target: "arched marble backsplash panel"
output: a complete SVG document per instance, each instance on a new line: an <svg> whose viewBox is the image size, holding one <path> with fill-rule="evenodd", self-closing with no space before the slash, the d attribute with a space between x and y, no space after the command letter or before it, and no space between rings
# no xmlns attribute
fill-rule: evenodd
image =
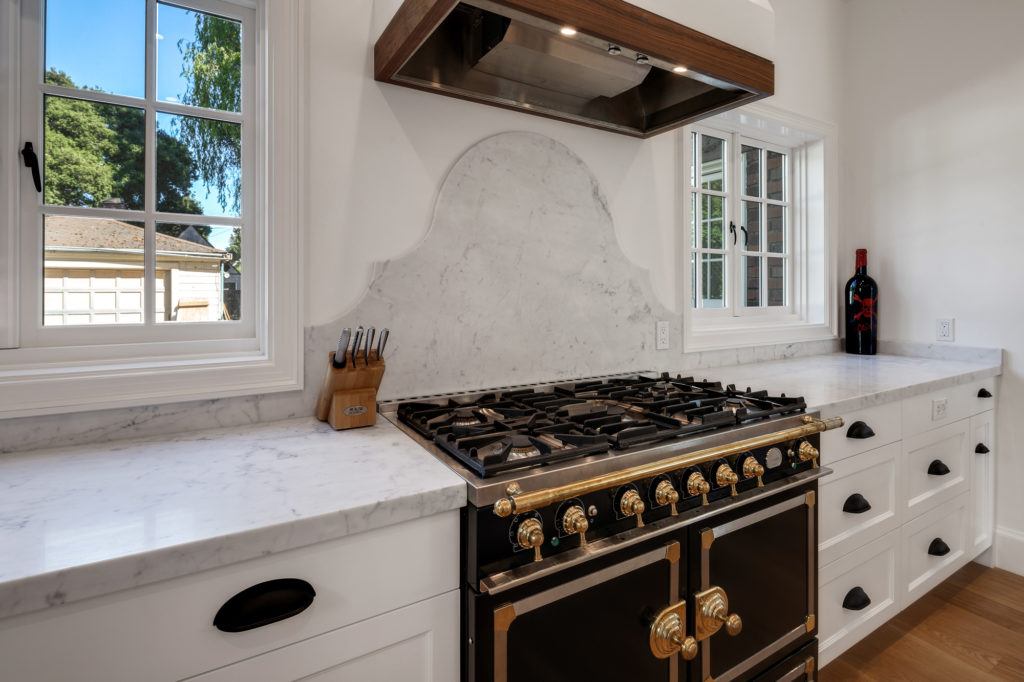
<svg viewBox="0 0 1024 682"><path fill-rule="evenodd" d="M363 300L340 320L309 330L307 376L311 386L320 386L327 351L333 347L341 328L361 324L392 329L386 357L388 366L379 397L386 399L562 379L659 367L653 348L655 319L672 320L674 339L682 338L676 316L654 296L647 272L628 260L617 243L607 202L593 174L576 154L555 140L535 133L511 132L487 138L470 149L455 164L440 189L431 226L425 239L409 254L380 266ZM667 364L677 355L661 352Z"/></svg>

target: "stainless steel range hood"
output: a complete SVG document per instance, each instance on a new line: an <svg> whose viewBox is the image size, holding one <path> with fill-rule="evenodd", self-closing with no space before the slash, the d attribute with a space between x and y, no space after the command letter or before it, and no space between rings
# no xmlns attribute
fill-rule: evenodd
<svg viewBox="0 0 1024 682"><path fill-rule="evenodd" d="M766 59L620 0L405 0L375 47L376 76L379 80L645 138L773 93L774 66Z"/></svg>

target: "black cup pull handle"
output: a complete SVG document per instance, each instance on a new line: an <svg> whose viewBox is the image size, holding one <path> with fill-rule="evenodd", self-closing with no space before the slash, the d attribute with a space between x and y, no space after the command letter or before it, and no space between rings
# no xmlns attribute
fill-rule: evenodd
<svg viewBox="0 0 1024 682"><path fill-rule="evenodd" d="M842 603L842 607L847 610L858 611L862 610L871 604L871 600L862 587L856 586L847 593Z"/></svg>
<svg viewBox="0 0 1024 682"><path fill-rule="evenodd" d="M927 475L938 476L943 476L950 473L950 469L940 460L936 459L931 462L927 470Z"/></svg>
<svg viewBox="0 0 1024 682"><path fill-rule="evenodd" d="M268 581L254 585L238 593L226 601L218 611L212 624L221 631L235 633L250 630L281 621L299 614L311 605L316 595L314 588L306 581L293 578L287 578Z"/></svg>
<svg viewBox="0 0 1024 682"><path fill-rule="evenodd" d="M847 438L856 439L868 439L876 435L872 428L862 421L855 421L849 428L847 432Z"/></svg>
<svg viewBox="0 0 1024 682"><path fill-rule="evenodd" d="M930 544L928 550L929 555L941 557L947 555L950 551L949 546L940 538L934 538Z"/></svg>
<svg viewBox="0 0 1024 682"><path fill-rule="evenodd" d="M989 390L985 388L981 388L978 392L977 397L980 398L993 398L992 394Z"/></svg>
<svg viewBox="0 0 1024 682"><path fill-rule="evenodd" d="M868 511L872 508L870 504L862 494L858 493L854 493L847 498L843 506L843 512L853 514L860 514Z"/></svg>
<svg viewBox="0 0 1024 682"><path fill-rule="evenodd" d="M990 449L983 443L978 443L975 449L975 454L986 454L990 453Z"/></svg>

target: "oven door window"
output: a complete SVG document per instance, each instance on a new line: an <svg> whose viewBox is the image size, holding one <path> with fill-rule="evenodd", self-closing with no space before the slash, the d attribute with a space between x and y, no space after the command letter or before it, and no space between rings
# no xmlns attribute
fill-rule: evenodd
<svg viewBox="0 0 1024 682"><path fill-rule="evenodd" d="M707 620L713 634L702 637L700 624L694 625L700 644L701 679L729 680L740 677L786 650L810 638L815 626L816 555L815 492L808 492L734 518L726 516L717 525L700 531L701 563L700 584L692 597L693 609L698 613L706 603L712 611L716 605L721 607L720 625L716 626L713 619ZM731 634L727 619L735 613L742 627ZM714 589L719 588L724 599L715 604Z"/></svg>
<svg viewBox="0 0 1024 682"><path fill-rule="evenodd" d="M676 682L679 678L680 658L678 654L659 659L652 651L652 624L659 613L675 605L681 615L686 606L680 600L680 542L671 543L513 602L502 604L493 609L494 657L494 682L538 682L542 680L594 680L613 679Z"/></svg>

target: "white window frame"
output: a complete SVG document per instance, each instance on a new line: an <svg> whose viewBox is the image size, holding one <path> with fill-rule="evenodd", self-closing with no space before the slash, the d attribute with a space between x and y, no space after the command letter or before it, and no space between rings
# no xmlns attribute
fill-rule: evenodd
<svg viewBox="0 0 1024 682"><path fill-rule="evenodd" d="M38 83L42 68L42 0L12 0L0 8L0 36L17 38L0 55L0 88L9 106L0 107L0 204L0 244L12 246L0 256L0 281L8 295L0 296L0 349L0 397L0 418L302 389L301 268L301 135L303 76L301 53L302 3L236 0L188 0L180 5L248 22L243 39L252 42L252 60L243 66L243 83L248 86L243 111L243 156L243 312L241 321L52 327L42 326L42 231L38 225L41 197L31 185L18 153L24 141L31 141L42 156L42 93L64 89ZM149 180L145 212L59 207L53 213L126 219L156 220L153 181ZM111 95L95 96L107 102L147 108L147 137L156 138L152 78L147 78L147 102ZM222 225L242 224L240 219L159 215L177 222ZM146 273L155 272L154 232L147 228ZM192 110L161 101L159 110L191 114ZM155 69L153 41L147 41L147 71ZM149 0L146 31L154 25L155 3ZM145 161L148 174L156 167L150 144ZM150 286L145 305L154 311L154 290ZM212 117L230 118L221 111Z"/></svg>
<svg viewBox="0 0 1024 682"><path fill-rule="evenodd" d="M679 176L682 180L680 265L683 295L683 349L687 352L837 338L836 267L836 238L834 234L838 211L837 152L838 142L835 126L796 115L765 104L755 104L716 116L697 125L687 126L678 133ZM786 252L789 261L785 307L747 308L742 305L743 282L740 222L734 219L745 197L741 194L739 158L743 143L787 154L787 195ZM725 219L726 251L728 255L727 306L719 309L693 308L692 235L691 195L706 191L691 185L690 166L693 157L692 132L706 132L727 141L727 183ZM737 224L737 246L733 246L728 227L730 218Z"/></svg>

